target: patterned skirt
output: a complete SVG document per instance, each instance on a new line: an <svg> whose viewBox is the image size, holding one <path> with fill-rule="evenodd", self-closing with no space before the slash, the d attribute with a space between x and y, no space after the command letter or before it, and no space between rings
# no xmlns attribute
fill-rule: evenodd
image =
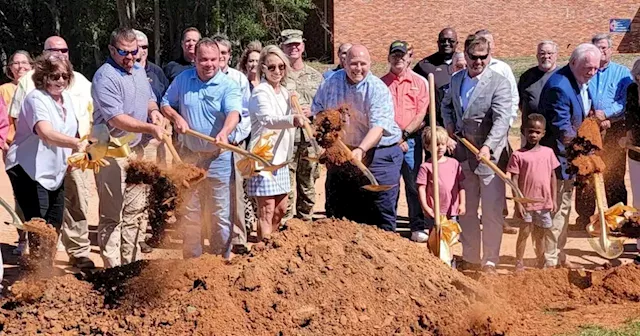
<svg viewBox="0 0 640 336"><path fill-rule="evenodd" d="M287 165L277 170L272 172L272 176L270 175L265 176L261 175L251 177L248 181L247 186L247 196L272 196L284 194L288 194L291 191L289 169Z"/></svg>

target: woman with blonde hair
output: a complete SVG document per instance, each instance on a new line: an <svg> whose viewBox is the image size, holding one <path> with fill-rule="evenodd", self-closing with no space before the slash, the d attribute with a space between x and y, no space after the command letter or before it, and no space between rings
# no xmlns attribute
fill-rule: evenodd
<svg viewBox="0 0 640 336"><path fill-rule="evenodd" d="M252 127L251 131L252 137L249 147L250 151L260 143L270 141L273 146L272 152L273 156L272 163L276 165L284 163L292 156L294 136L294 128L302 126L304 121L304 116L292 113L290 101L290 94L284 86L284 82L287 74L291 69L288 59L281 49L274 45L269 45L262 50L258 64L257 75L262 81L253 91L249 104ZM287 195L290 189L289 169L286 165L272 173L262 172L248 180L247 196L256 197L258 204L258 236L260 240L269 239L272 232L278 228L287 208Z"/></svg>
<svg viewBox="0 0 640 336"><path fill-rule="evenodd" d="M262 45L260 41L251 41L246 47L243 52L241 56L238 64L237 69L247 76L250 84L250 90L252 91L259 84L261 79L257 73L259 60L261 53L262 49Z"/></svg>

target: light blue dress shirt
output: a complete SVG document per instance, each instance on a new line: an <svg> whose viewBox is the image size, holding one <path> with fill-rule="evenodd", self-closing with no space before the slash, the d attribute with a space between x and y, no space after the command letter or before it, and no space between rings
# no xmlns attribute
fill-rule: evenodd
<svg viewBox="0 0 640 336"><path fill-rule="evenodd" d="M351 108L345 127L345 144L358 147L370 129L377 126L383 128L383 134L378 146L389 146L398 142L401 138L401 131L394 119L394 107L391 93L382 80L370 73L360 82L356 84L348 84L345 70L338 70L321 84L313 100L311 110L313 115L328 109L335 109L346 104Z"/></svg>
<svg viewBox="0 0 640 336"><path fill-rule="evenodd" d="M469 101L476 87L479 82L479 79L482 74L472 78L466 72L461 85L461 91L460 93L461 103L463 110L466 110Z"/></svg>
<svg viewBox="0 0 640 336"><path fill-rule="evenodd" d="M589 92L591 96L593 106L595 110L603 110L607 118L618 117L623 113L626 102L626 96L627 88L633 81L630 71L627 67L613 62L610 62L606 68L598 70L596 74L589 82Z"/></svg>
<svg viewBox="0 0 640 336"><path fill-rule="evenodd" d="M6 170L20 165L30 178L38 183L48 190L53 191L61 187L67 170L67 160L73 149L60 147L45 143L35 132L35 125L41 121L49 122L55 131L71 137L76 137L78 129L78 122L70 96L66 91L62 93L63 101L63 107L59 106L47 92L36 89L27 95L23 103L17 124L16 137L7 154L6 163Z"/></svg>
<svg viewBox="0 0 640 336"><path fill-rule="evenodd" d="M228 114L234 111L241 113L243 108L242 95L238 84L219 70L214 77L205 82L199 79L195 67L184 71L178 75L170 85L163 98L161 105L177 108L178 112L185 120L191 129L215 138L223 127ZM183 143L188 149L194 152L218 152L219 148L208 142L192 136L183 136ZM234 141L235 131L229 135L229 141Z"/></svg>

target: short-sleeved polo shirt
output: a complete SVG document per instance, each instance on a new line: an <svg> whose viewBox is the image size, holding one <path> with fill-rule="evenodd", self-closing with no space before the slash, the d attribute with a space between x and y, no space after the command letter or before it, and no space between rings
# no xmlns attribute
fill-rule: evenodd
<svg viewBox="0 0 640 336"><path fill-rule="evenodd" d="M109 125L109 121L115 117L124 114L144 123L148 121L148 103L157 101L146 75L145 69L136 63L130 73L121 67L110 57L106 63L101 66L94 75L92 89L92 96L94 104L94 124L103 124L107 125L113 137L119 137L125 135L125 131ZM129 146L135 146L141 142L141 134L136 134L136 138L130 142Z"/></svg>
<svg viewBox="0 0 640 336"><path fill-rule="evenodd" d="M242 94L239 85L228 76L219 71L212 78L205 82L198 77L196 69L192 68L184 71L176 77L167 90L162 100L161 106L170 106L177 108L178 112L185 120L191 129L210 136L215 137L223 127L227 116L233 111L241 112L243 108ZM220 150L216 146L203 140L190 136L185 136L182 143L190 150L194 152L214 152ZM235 136L234 131L229 136L229 141L233 140Z"/></svg>

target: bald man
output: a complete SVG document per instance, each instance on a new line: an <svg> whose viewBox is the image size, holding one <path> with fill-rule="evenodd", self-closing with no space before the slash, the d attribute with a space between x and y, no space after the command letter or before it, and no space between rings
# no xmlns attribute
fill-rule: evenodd
<svg viewBox="0 0 640 336"><path fill-rule="evenodd" d="M366 164L381 185L394 185L390 190L381 192L371 192L360 188L370 182L353 166L348 164L338 167L327 163L326 198L326 216L338 218L344 217L362 223L376 225L384 230L396 231L396 206L399 189L400 171L403 159L403 153L398 144L401 139L401 131L394 119L393 99L389 90L382 80L370 73L371 58L368 50L363 45L354 45L346 54L345 69L337 71L321 84L311 106L312 114L346 105L350 107L350 114L346 115L345 136L343 140L353 151L353 158Z"/></svg>
<svg viewBox="0 0 640 336"><path fill-rule="evenodd" d="M78 169L73 169L67 173L64 181L65 199L64 221L62 228L62 241L72 264L79 268L93 268L94 264L89 258L90 244L87 217L89 192L88 185L88 174ZM74 71L74 76L70 86L65 90L70 94L75 112L79 123L78 136L82 137L90 133L93 108L93 101L91 97L91 83L81 73ZM35 89L32 77L34 70L30 70L19 81L9 112L15 124L20 113L23 101L28 94ZM45 41L43 53L68 58L69 50L66 41L58 36L51 36ZM19 241L19 248L23 242Z"/></svg>

